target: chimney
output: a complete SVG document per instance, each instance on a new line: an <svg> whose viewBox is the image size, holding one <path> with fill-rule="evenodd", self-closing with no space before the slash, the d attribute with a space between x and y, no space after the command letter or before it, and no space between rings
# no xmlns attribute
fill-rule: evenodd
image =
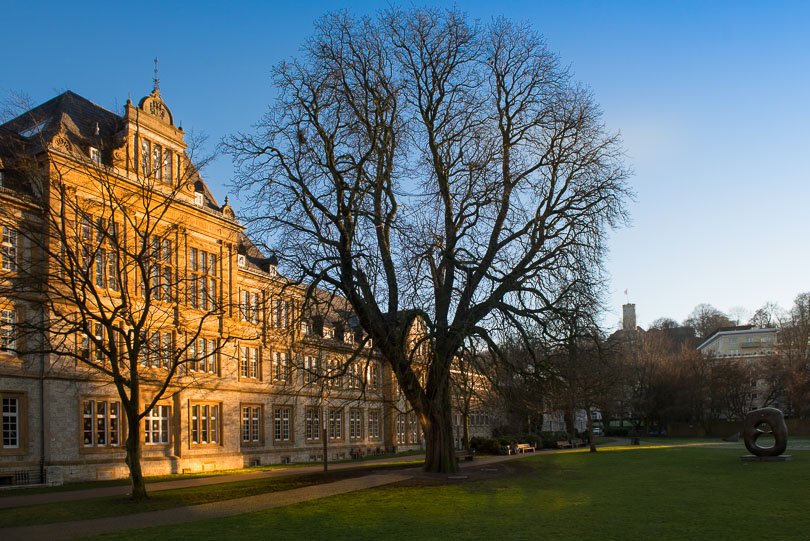
<svg viewBox="0 0 810 541"><path fill-rule="evenodd" d="M622 327L624 331L632 330L636 330L636 321L635 304L629 303L623 305L623 320Z"/></svg>

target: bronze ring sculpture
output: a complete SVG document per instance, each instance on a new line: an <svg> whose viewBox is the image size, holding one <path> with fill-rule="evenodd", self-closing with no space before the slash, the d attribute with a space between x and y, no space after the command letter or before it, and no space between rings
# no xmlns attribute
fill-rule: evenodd
<svg viewBox="0 0 810 541"><path fill-rule="evenodd" d="M762 408L749 412L744 420L743 435L746 448L752 454L759 457L773 457L781 455L787 448L787 429L782 412L775 408ZM757 444L757 439L764 434L772 434L775 440L773 445L769 447L763 447Z"/></svg>

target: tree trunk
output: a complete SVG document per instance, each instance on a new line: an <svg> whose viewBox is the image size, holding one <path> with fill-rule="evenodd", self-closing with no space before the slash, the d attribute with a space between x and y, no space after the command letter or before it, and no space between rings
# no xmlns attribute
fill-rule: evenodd
<svg viewBox="0 0 810 541"><path fill-rule="evenodd" d="M587 420L587 427L590 452L593 453L597 452L593 430L593 424L592 413L590 408L586 408Z"/></svg>
<svg viewBox="0 0 810 541"><path fill-rule="evenodd" d="M463 446L465 451L470 451L470 447L469 424L469 415L467 412L463 417Z"/></svg>
<svg viewBox="0 0 810 541"><path fill-rule="evenodd" d="M148 498L141 466L141 458L142 450L140 438L140 425L137 412L127 412L127 416L128 432L126 440L126 463L129 469L132 486L131 499L136 502L145 500Z"/></svg>
<svg viewBox="0 0 810 541"><path fill-rule="evenodd" d="M566 431L570 438L576 438L575 420L575 416L574 409L572 408L570 409L566 409L563 414L565 427Z"/></svg>
<svg viewBox="0 0 810 541"><path fill-rule="evenodd" d="M435 473L452 473L458 470L454 448L451 409L448 385L443 393L439 393L441 398L428 402L428 410L424 414L425 419L424 428L426 448L425 471Z"/></svg>

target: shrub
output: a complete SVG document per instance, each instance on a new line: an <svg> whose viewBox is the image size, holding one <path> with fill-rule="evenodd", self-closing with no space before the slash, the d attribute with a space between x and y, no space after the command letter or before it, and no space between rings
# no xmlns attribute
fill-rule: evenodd
<svg viewBox="0 0 810 541"><path fill-rule="evenodd" d="M492 438L474 437L470 439L470 446L477 454L492 454L496 455L501 453L501 445L499 440Z"/></svg>

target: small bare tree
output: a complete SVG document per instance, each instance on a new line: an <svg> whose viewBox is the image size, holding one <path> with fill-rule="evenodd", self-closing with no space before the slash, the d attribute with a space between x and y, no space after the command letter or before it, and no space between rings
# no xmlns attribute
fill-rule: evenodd
<svg viewBox="0 0 810 541"><path fill-rule="evenodd" d="M105 444L120 445L123 433L134 501L147 498L141 464L144 417L173 389L194 384L196 373L209 372L224 345L237 333L218 327L221 339L199 347L202 330L228 312L217 289L197 277L187 277L178 260L182 219L178 201L201 179L189 153L177 157L181 166L167 173L159 160L150 170L131 171L111 150L89 155L69 144L69 140L19 140L6 166L9 186L27 189L12 198L18 203L0 208L4 230L23 239L30 249L6 258L13 271L0 287L0 297L31 307L24 319L16 322L14 338L4 332L3 348L25 355L40 355L50 360L50 370L84 371L88 379L115 385L122 410L104 430ZM195 265L218 266L215 258L191 262Z"/></svg>
<svg viewBox="0 0 810 541"><path fill-rule="evenodd" d="M589 91L577 85L536 33L526 26L499 19L485 25L471 24L460 12L390 10L373 19L355 19L343 13L321 19L301 58L280 64L274 71L280 96L255 135L236 136L226 143L240 167L239 186L255 198L254 226L276 237L283 267L298 279L338 293L347 299L362 326L392 368L399 385L418 416L427 442L426 470L454 472L450 375L453 362L468 339L497 348L500 329L524 329L551 316L572 287L593 291L598 285L606 230L623 220L627 173L618 138L607 133ZM431 353L426 365L413 366L406 348L410 329L416 319L424 320Z"/></svg>

